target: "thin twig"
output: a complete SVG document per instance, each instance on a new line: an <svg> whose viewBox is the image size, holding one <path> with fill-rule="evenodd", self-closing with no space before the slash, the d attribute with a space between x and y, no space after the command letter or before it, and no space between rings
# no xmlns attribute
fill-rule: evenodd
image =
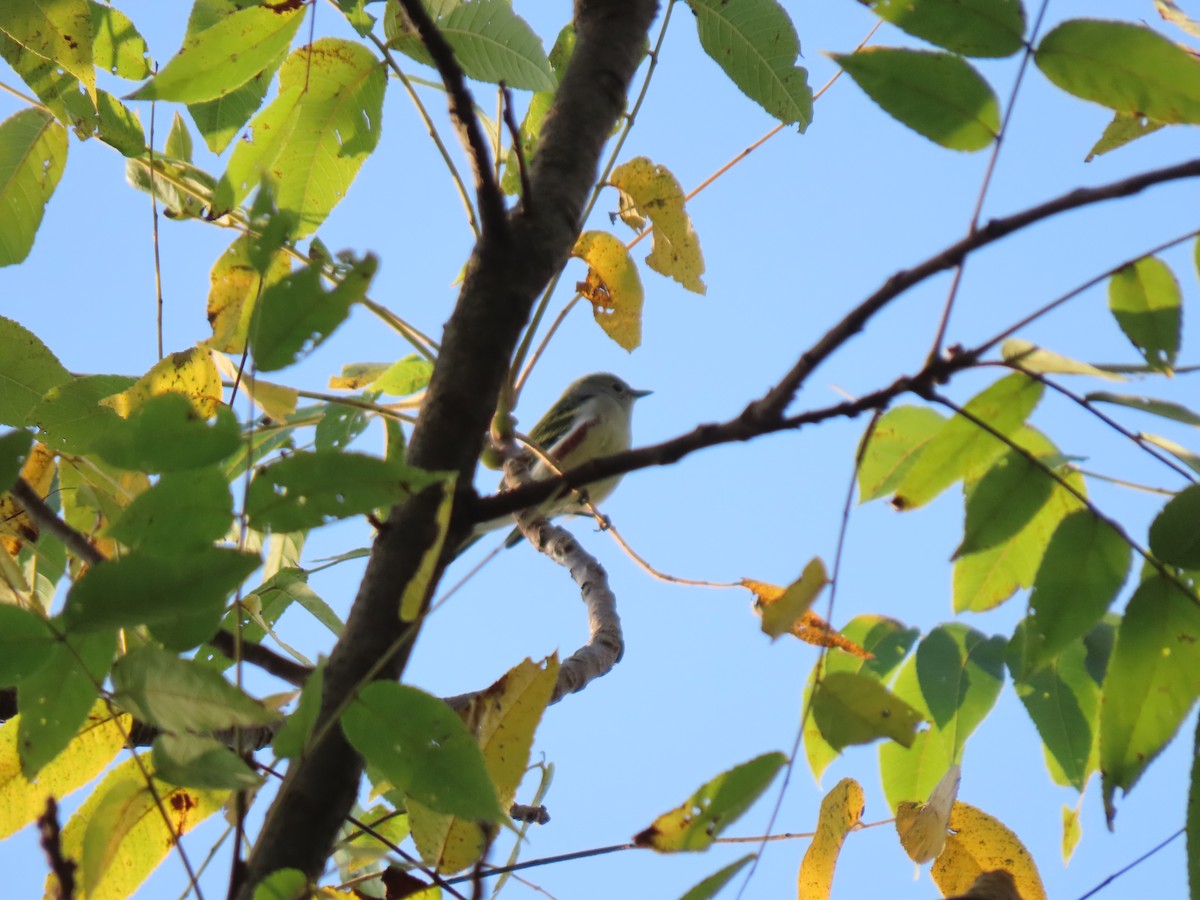
<svg viewBox="0 0 1200 900"><path fill-rule="evenodd" d="M1171 843L1186 832L1186 828L1181 828L1141 856L1119 870L1110 875L1097 885L1078 898L1078 900L1086 900L1096 894L1119 877L1151 857Z"/></svg>

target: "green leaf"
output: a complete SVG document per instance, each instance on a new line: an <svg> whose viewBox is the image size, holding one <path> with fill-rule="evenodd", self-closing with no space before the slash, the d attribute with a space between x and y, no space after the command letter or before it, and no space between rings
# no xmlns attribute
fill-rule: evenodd
<svg viewBox="0 0 1200 900"><path fill-rule="evenodd" d="M132 377L115 375L94 375L74 378L49 389L33 409L28 418L41 430L40 440L55 451L71 454L86 454L91 452L95 442L113 427L120 427L120 418L112 408L99 402L105 398L128 389L137 381Z"/></svg>
<svg viewBox="0 0 1200 900"><path fill-rule="evenodd" d="M876 14L910 34L958 54L979 57L1007 57L1023 48L1026 23L1024 10L1019 0L866 0Z"/></svg>
<svg viewBox="0 0 1200 900"><path fill-rule="evenodd" d="M97 121L96 136L102 141L117 149L123 156L132 158L141 156L146 150L146 137L139 118L135 113L106 91L97 90Z"/></svg>
<svg viewBox="0 0 1200 900"><path fill-rule="evenodd" d="M1151 398L1115 394L1107 392L1093 392L1084 396L1088 402L1100 402L1120 405L1161 417L1200 427L1200 415L1179 404Z"/></svg>
<svg viewBox="0 0 1200 900"><path fill-rule="evenodd" d="M723 867L697 884L683 895L679 900L710 900L718 894L746 864L756 858L753 854L749 854Z"/></svg>
<svg viewBox="0 0 1200 900"><path fill-rule="evenodd" d="M351 305L364 297L377 268L378 259L369 252L364 259L356 262L333 289L327 292L322 287L320 269L310 265L286 276L267 287L256 307L256 324L251 328L250 345L260 371L274 371L290 365L322 343L347 318Z"/></svg>
<svg viewBox="0 0 1200 900"><path fill-rule="evenodd" d="M252 790L263 781L244 761L225 745L212 738L186 734L179 735L161 734L154 739L152 755L156 777L175 785L215 790Z"/></svg>
<svg viewBox="0 0 1200 900"><path fill-rule="evenodd" d="M39 109L23 109L0 124L0 267L23 261L29 254L42 219L45 207L56 189L64 168L67 154L67 137L65 129L48 113Z"/></svg>
<svg viewBox="0 0 1200 900"><path fill-rule="evenodd" d="M162 557L143 552L128 554L92 567L73 584L68 594L63 616L73 630L86 631L145 624L168 623L184 614L211 617L212 627L207 637L214 632L226 598L259 564L259 557L227 548L207 547L199 550Z"/></svg>
<svg viewBox="0 0 1200 900"><path fill-rule="evenodd" d="M899 406L888 411L877 422L874 429L864 436L869 442L857 474L861 503L884 496L895 490L921 453L946 423L946 418L931 408L914 406Z"/></svg>
<svg viewBox="0 0 1200 900"><path fill-rule="evenodd" d="M1108 658L1103 659L1098 678L1088 658L1097 654L1096 645L1110 643L1113 626L1102 621L1081 641L1071 643L1044 667L1015 683L1015 689L1041 737L1051 772L1056 781L1070 785L1082 792L1097 763L1096 753L1100 704L1100 685ZM1010 646L1010 665L1015 679L1020 663L1023 645L1031 619L1019 624Z"/></svg>
<svg viewBox="0 0 1200 900"><path fill-rule="evenodd" d="M1091 162L1094 158L1112 151L1163 128L1165 124L1150 119L1140 114L1134 114L1117 112L1099 139L1089 152L1084 161Z"/></svg>
<svg viewBox="0 0 1200 900"><path fill-rule="evenodd" d="M186 218L204 215L211 219L219 218L217 214L211 212L213 205L212 195L217 181L212 175L196 166L180 161L162 158L156 155L153 161L153 170L155 174L152 179L150 160L148 156L131 158L126 161L126 178L129 184L140 191L150 193L152 186L154 195L164 206L164 215L168 218Z"/></svg>
<svg viewBox="0 0 1200 900"><path fill-rule="evenodd" d="M386 75L379 60L361 44L327 37L291 54L280 69L279 96L251 122L252 141L238 143L213 203L222 211L241 201L268 171L273 182L278 210L295 217L289 237L301 238L314 232L344 195L368 155L376 148L380 134Z"/></svg>
<svg viewBox="0 0 1200 900"><path fill-rule="evenodd" d="M214 100L189 104L188 109L199 131L210 151L218 155L225 150L262 104L276 72L286 57L285 49L260 72L238 88Z"/></svg>
<svg viewBox="0 0 1200 900"><path fill-rule="evenodd" d="M173 118L171 127L164 148L166 155L187 162L192 162L194 144L186 123L180 113L176 112Z"/></svg>
<svg viewBox="0 0 1200 900"><path fill-rule="evenodd" d="M1143 440L1168 452L1195 472L1200 473L1200 456L1172 440L1146 432L1141 432L1140 435Z"/></svg>
<svg viewBox="0 0 1200 900"><path fill-rule="evenodd" d="M515 13L509 0L472 0L472 2L446 4L440 9L430 6L429 11L438 29L454 51L455 57L466 76L474 80L492 83L503 81L511 88L533 91L555 91L557 81L539 37L522 18ZM418 35L402 12L390 24L389 45L416 60L429 65L434 64Z"/></svg>
<svg viewBox="0 0 1200 900"><path fill-rule="evenodd" d="M93 66L92 14L87 0L36 0L36 2L0 2L0 32L6 33L15 42L38 56L53 62L85 85L90 96L95 96L95 70Z"/></svg>
<svg viewBox="0 0 1200 900"><path fill-rule="evenodd" d="M37 674L54 656L56 640L45 619L35 613L7 603L0 604L0 687L8 687L18 684L22 679Z"/></svg>
<svg viewBox="0 0 1200 900"><path fill-rule="evenodd" d="M31 780L66 748L86 721L112 663L117 644L117 632L107 631L84 635L70 635L63 641L56 641L46 664L21 680L18 686L18 706L26 712L21 716L18 727L18 744L23 775Z"/></svg>
<svg viewBox="0 0 1200 900"><path fill-rule="evenodd" d="M391 461L341 451L319 451L294 454L259 470L248 491L245 509L254 530L283 532L305 530L333 520L366 513L384 507L439 480L438 476Z"/></svg>
<svg viewBox="0 0 1200 900"><path fill-rule="evenodd" d="M972 479L983 473L1006 450L1006 444L964 416L954 415L926 445L897 488L891 505L904 511L924 505L959 479ZM1021 374L1005 376L966 403L964 411L1004 436L1012 437L1037 405L1043 390L1041 383Z"/></svg>
<svg viewBox="0 0 1200 900"><path fill-rule="evenodd" d="M1113 799L1117 787L1127 794L1150 763L1174 735L1200 692L1200 604L1194 594L1189 594L1156 573L1150 573L1131 598L1119 628L1103 687L1100 721L1100 763L1106 812L1110 825L1115 814Z"/></svg>
<svg viewBox="0 0 1200 900"><path fill-rule="evenodd" d="M192 660L183 659L150 643L122 657L113 668L112 677L115 702L140 720L172 732L195 731L203 732L235 727L267 724L279 720L279 715L231 684L219 673Z"/></svg>
<svg viewBox="0 0 1200 900"><path fill-rule="evenodd" d="M107 530L106 534L133 549L169 555L175 552L206 548L226 535L233 520L232 500L228 485L221 470L213 465L188 471L164 474L155 485L137 496L121 515Z"/></svg>
<svg viewBox="0 0 1200 900"><path fill-rule="evenodd" d="M390 366L372 382L371 388L393 396L408 396L428 386L433 370L433 364L423 356L414 354L405 357Z"/></svg>
<svg viewBox="0 0 1200 900"><path fill-rule="evenodd" d="M1187 50L1146 27L1125 22L1075 19L1061 23L1043 38L1035 54L1036 64L1051 81L1064 90L1081 98L1099 103L1121 113L1144 116L1163 123L1200 123L1200 60Z"/></svg>
<svg viewBox="0 0 1200 900"><path fill-rule="evenodd" d="M1051 660L1068 645L1082 637L1100 620L1120 590L1130 568L1131 550L1124 538L1089 510L1077 510L1062 520L1051 539L1038 570L1030 600L1030 622L1024 634L1020 663L1017 667L1022 681Z"/></svg>
<svg viewBox="0 0 1200 900"><path fill-rule="evenodd" d="M303 687L295 710L287 716L276 735L272 745L274 751L280 758L295 759L301 756L307 743L311 736L319 714L323 687L324 665L323 660L309 676Z"/></svg>
<svg viewBox="0 0 1200 900"><path fill-rule="evenodd" d="M1181 491L1169 501L1152 523L1149 532L1150 550L1162 561L1181 568L1200 569L1200 484L1193 484Z"/></svg>
<svg viewBox="0 0 1200 900"><path fill-rule="evenodd" d="M861 673L849 672L833 672L825 676L815 691L812 703L812 716L823 736L838 751L850 745L870 743L884 736L907 747L912 745L916 727L923 719L920 712L897 697L877 680Z"/></svg>
<svg viewBox="0 0 1200 900"><path fill-rule="evenodd" d="M1186 843L1188 878L1191 896L1196 896L1200 889L1200 721L1198 721L1196 734L1193 740L1193 760L1191 769L1186 816Z"/></svg>
<svg viewBox="0 0 1200 900"><path fill-rule="evenodd" d="M730 769L702 785L680 806L657 817L651 826L634 836L634 845L655 849L660 852L701 851L707 849L719 835L748 809L767 788L787 759L782 753L773 752L764 754Z"/></svg>
<svg viewBox="0 0 1200 900"><path fill-rule="evenodd" d="M1056 485L1054 479L1020 452L1010 449L970 488L966 498L966 520L963 539L952 558L974 553L994 547L1012 538L1026 528L1050 498Z"/></svg>
<svg viewBox="0 0 1200 900"><path fill-rule="evenodd" d="M302 900L306 897L311 896L309 879L299 869L285 868L270 873L254 887L253 900Z"/></svg>
<svg viewBox="0 0 1200 900"><path fill-rule="evenodd" d="M380 770L397 788L434 811L471 819L498 823L504 817L480 747L459 717L440 699L405 685L389 682L375 682L364 687L340 719L346 738L369 764Z"/></svg>
<svg viewBox="0 0 1200 900"><path fill-rule="evenodd" d="M186 37L180 51L153 77L128 97L135 100L169 100L186 103L210 101L232 92L260 73L288 47L304 17L304 5L295 8L254 6L239 10L222 18L210 27Z"/></svg>
<svg viewBox="0 0 1200 900"><path fill-rule="evenodd" d="M881 743L879 751L880 774L884 792L890 807L895 810L901 801L925 802L952 764L949 743L939 733L935 722L931 728L917 733L910 747L891 741ZM905 661L892 685L893 693L918 711L924 718L933 720L925 704L916 670L915 653Z"/></svg>
<svg viewBox="0 0 1200 900"><path fill-rule="evenodd" d="M829 673L843 671L863 673L882 682L902 662L919 635L918 629L908 628L894 619L872 615L863 615L854 618L840 630L842 635L873 655L873 659L864 659L844 653L829 653L824 662L824 672ZM827 767L840 754L822 735L820 729L810 715L804 725L805 753L815 778L819 779ZM814 665L805 688L805 704L811 693L817 670Z"/></svg>
<svg viewBox="0 0 1200 900"><path fill-rule="evenodd" d="M738 87L769 114L784 124L796 123L802 133L812 120L812 92L807 80L807 69L795 64L800 52L800 44L794 25L784 8L775 0L740 0L735 4L723 0L687 0L696 19L697 31L703 49L725 72Z"/></svg>
<svg viewBox="0 0 1200 900"><path fill-rule="evenodd" d="M151 397L131 413L128 419L117 418L110 423L111 427L94 441L94 450L104 460L122 469L150 472L172 472L202 467L221 460L238 450L240 435L236 419L227 406L218 407L216 421L210 425L200 418L189 399L181 393L170 392Z"/></svg>
<svg viewBox="0 0 1200 900"><path fill-rule="evenodd" d="M89 0L89 7L93 38L93 62L96 68L128 80L139 80L148 76L152 71L147 44L130 19L122 12L104 3Z"/></svg>
<svg viewBox="0 0 1200 900"><path fill-rule="evenodd" d="M915 665L921 692L928 710L953 762L960 763L966 740L995 704L1004 681L1004 660L1007 641L1001 636L988 637L962 624L953 623L936 627L918 645Z"/></svg>
<svg viewBox="0 0 1200 900"><path fill-rule="evenodd" d="M911 129L946 148L964 151L977 151L990 145L999 132L1000 117L998 100L988 84L968 62L953 54L880 47L867 47L850 54L830 55L883 110Z"/></svg>
<svg viewBox="0 0 1200 900"><path fill-rule="evenodd" d="M16 430L0 435L0 495L8 491L16 482L26 459L32 446L33 438L29 432L21 430Z"/></svg>
<svg viewBox="0 0 1200 900"><path fill-rule="evenodd" d="M1168 372L1173 366L1179 350L1182 322L1181 297L1179 285L1169 267L1156 257L1146 257L1131 265L1125 266L1112 276L1109 287L1109 306L1123 332L1139 350L1151 367Z"/></svg>
<svg viewBox="0 0 1200 900"><path fill-rule="evenodd" d="M1001 352L1002 358L1007 362L1013 363L1024 371L1039 373L1086 375L1113 381L1125 381L1122 375L1102 369L1087 363L1081 362L1042 348L1025 340L1013 338L1008 340L1002 345Z"/></svg>

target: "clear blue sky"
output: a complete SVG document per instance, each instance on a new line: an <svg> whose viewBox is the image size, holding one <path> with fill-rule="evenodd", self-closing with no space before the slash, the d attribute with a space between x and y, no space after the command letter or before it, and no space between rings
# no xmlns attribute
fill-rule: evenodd
<svg viewBox="0 0 1200 900"><path fill-rule="evenodd" d="M779 134L690 204L706 257L708 296L699 298L647 270L644 345L631 355L610 343L583 309L574 311L539 367L517 413L528 427L572 377L608 369L655 394L638 405L636 442L654 442L735 413L779 378L808 345L897 269L912 265L965 234L988 157L944 151L897 124L845 78L818 102L810 130ZM627 654L613 673L548 711L534 749L556 764L549 825L532 830L527 859L622 843L722 770L768 750L790 751L815 647L763 637L745 592L674 587L651 580L583 521L573 526L608 568L625 628ZM789 582L815 554L831 563L861 420L701 452L674 467L631 474L604 508L631 543L661 570L689 578ZM37 332L71 371L141 374L155 362L154 272L149 199L124 184L122 158L105 145L72 142L65 174L26 264L0 271L0 312ZM1049 780L1033 728L1009 686L967 747L960 798L1005 821L1031 849L1052 898L1076 897L1183 825L1192 722L1119 808L1115 835L1106 833L1097 778L1083 803L1083 840L1068 868L1060 861L1060 808L1077 797ZM320 233L330 249L374 250L383 261L371 295L437 338L472 240L451 183L403 92L392 83L385 108L382 144ZM971 257L948 338L970 345L1125 258L1194 226L1200 185L1179 183L1063 217ZM587 635L583 609L566 575L523 546L506 552L430 618L408 673L413 683L440 695L478 689L524 658L572 652ZM1081 185L1102 183L1194 155L1194 133L1176 128L1085 165L1082 160L1111 115L1062 93L1029 70L983 216L1009 213ZM927 508L903 515L880 503L854 508L833 621L875 611L927 630L951 618L949 558L962 531L961 493L954 489ZM687 7L678 6L648 98L622 158L643 154L669 167L688 190L774 125L701 53ZM942 275L893 304L810 380L795 409L821 406L877 388L921 366L949 285ZM563 900L675 896L748 849L738 846L673 859L633 851L531 870L528 880ZM210 266L235 234L201 223L160 221L167 350L185 349L209 334L204 314ZM938 889L903 856L890 826L850 835L837 870L834 898L933 898ZM1175 489L1181 484L1079 411L1048 398L1032 420L1089 469ZM1101 362L1138 362L1095 289L1020 335L1066 354ZM802 4L788 0L815 88L837 70L822 52L847 52L868 32L874 17L856 3ZM409 349L361 308L337 336L286 376L294 385L320 390L344 362L399 359ZM1099 895L1110 898L1187 896L1181 839ZM0 847L8 897L36 897L46 871L31 828ZM122 3L161 62L178 48L186 20L182 4ZM791 896L806 840L771 844L745 897ZM847 752L824 776L824 789L851 775L867 788L866 822L887 818L874 747ZM800 756L783 801L776 831L809 832L822 794ZM1094 499L1141 537L1162 498L1094 483ZM350 563L314 578L315 589L344 616L362 569ZM1107 14L1157 20L1152 5L1061 1L1048 19ZM367 524L352 521L311 540L306 561L368 543ZM281 624L287 641L313 655L329 648L329 634L297 610ZM1025 606L1020 596L993 613L965 619L984 633L1009 635ZM177 897L184 875L171 857L137 897ZM550 44L567 7L516 3ZM1198 290L1189 246L1168 255L1192 308ZM730 834L760 834L780 788L779 782ZM1009 96L1016 58L979 64L1002 98ZM1125 422L1196 445L1195 432L1130 415ZM995 371L957 380L947 391L961 401L995 377ZM1193 404L1194 377L1146 389ZM223 826L210 821L189 846L199 859ZM207 896L223 896L225 871L219 860L203 882ZM347 34L323 5L317 33ZM605 228L617 198L609 193L590 225ZM0 118L18 111L20 101L0 93ZM1188 317L1182 363L1199 335ZM377 453L380 435L370 430L360 448ZM912 43L885 28L876 43ZM157 131L160 148L170 116L160 108ZM478 102L493 109L494 89L481 87ZM543 896L514 882L509 897ZM425 98L444 122L437 94ZM219 174L224 161L197 159ZM563 284L583 277L575 262Z"/></svg>

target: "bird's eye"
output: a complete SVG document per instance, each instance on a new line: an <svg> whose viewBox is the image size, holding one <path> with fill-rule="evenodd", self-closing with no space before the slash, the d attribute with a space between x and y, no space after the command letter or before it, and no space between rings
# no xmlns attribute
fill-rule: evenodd
<svg viewBox="0 0 1200 900"><path fill-rule="evenodd" d="M619 382L614 382L612 386L615 393L619 394L624 393L625 388L623 384Z"/></svg>

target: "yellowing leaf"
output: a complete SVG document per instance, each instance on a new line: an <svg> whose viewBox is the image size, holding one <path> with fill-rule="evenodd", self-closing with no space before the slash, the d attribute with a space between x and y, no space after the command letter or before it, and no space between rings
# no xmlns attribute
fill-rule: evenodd
<svg viewBox="0 0 1200 900"><path fill-rule="evenodd" d="M121 900L131 895L173 848L177 838L220 809L230 792L206 791L177 787L155 780L153 794L146 785L137 759L131 758L112 770L71 818L62 831L63 855L81 862L88 900ZM148 753L139 760L147 770L152 769ZM54 878L52 874L47 881L47 894L52 889ZM163 816L164 811L170 823L169 830Z"/></svg>
<svg viewBox="0 0 1200 900"><path fill-rule="evenodd" d="M222 388L220 376L208 350L200 347L194 347L188 350L171 354L158 362L129 389L102 400L101 404L110 407L126 419L149 398L170 393L178 393L186 396L197 413L205 419L211 417L222 402Z"/></svg>
<svg viewBox="0 0 1200 900"><path fill-rule="evenodd" d="M756 611L762 616L762 631L774 639L800 626L820 591L829 581L823 562L818 558L813 558L806 566L800 578L777 594L756 592ZM743 582L745 586L750 587L749 583Z"/></svg>
<svg viewBox="0 0 1200 900"><path fill-rule="evenodd" d="M238 366L224 353L214 352L213 356L220 372L230 381L239 380L240 387L269 418L280 421L295 412L299 396L297 390L285 386L255 378L243 368L239 379Z"/></svg>
<svg viewBox="0 0 1200 900"><path fill-rule="evenodd" d="M19 715L8 721L0 731L0 839L5 839L36 819L44 811L46 796L52 796L61 799L90 781L111 762L124 745L126 732L130 726L131 718L123 715L119 721L114 720L103 703L97 703L87 718L83 727L63 752L39 771L36 785L22 776L18 750Z"/></svg>
<svg viewBox="0 0 1200 900"><path fill-rule="evenodd" d="M291 269L290 257L281 249L272 254L265 281L251 261L250 237L242 235L230 245L217 260L210 273L211 284L207 304L207 318L214 334L203 343L212 349L232 354L240 354L244 351L256 301L266 287L282 279Z"/></svg>
<svg viewBox="0 0 1200 900"><path fill-rule="evenodd" d="M951 765L931 793L927 804L920 805L906 801L900 803L897 809L895 825L903 848L914 862L921 864L939 856L945 844L951 811L955 802L960 780L960 766Z"/></svg>
<svg viewBox="0 0 1200 900"><path fill-rule="evenodd" d="M456 479L452 476L441 484L442 495L435 517L437 532L431 544L425 549L417 570L413 577L405 587L399 607L399 614L402 621L413 621L419 616L428 586L440 557L449 525Z"/></svg>
<svg viewBox="0 0 1200 900"><path fill-rule="evenodd" d="M1082 829L1078 810L1064 805L1062 811L1062 827L1063 831L1062 842L1062 851L1064 866L1068 864L1082 835Z"/></svg>
<svg viewBox="0 0 1200 900"><path fill-rule="evenodd" d="M557 679L559 665L557 656L550 656L541 666L526 659L474 699L460 714L480 743L488 773L496 787L501 807L510 807L527 766L534 733L549 700ZM487 846L486 833L476 822L436 812L409 797L406 802L411 822L412 836L425 861L445 873L460 871L476 861Z"/></svg>
<svg viewBox="0 0 1200 900"><path fill-rule="evenodd" d="M844 778L822 799L816 832L801 863L798 879L799 896L808 900L819 900L830 896L835 865L846 834L860 822L865 803L863 789L855 779Z"/></svg>
<svg viewBox="0 0 1200 900"><path fill-rule="evenodd" d="M652 251L645 260L652 270L672 278L689 290L702 295L707 291L701 277L705 270L701 248L690 218L686 213L684 192L676 178L669 170L645 157L637 157L618 167L611 174L609 183L620 191L620 216L627 225L639 231L643 230L645 218L649 218L653 226Z"/></svg>
<svg viewBox="0 0 1200 900"><path fill-rule="evenodd" d="M625 246L615 237L607 232L586 231L577 240L571 255L585 261L589 267L587 279L577 284L576 289L592 303L594 315L603 330L622 348L631 351L641 344L641 316L644 299L644 291L636 268Z"/></svg>
<svg viewBox="0 0 1200 900"><path fill-rule="evenodd" d="M1046 893L1035 863L1030 853L1013 833L997 819L968 804L955 802L948 825L954 833L947 838L945 848L931 868L931 876L945 897L968 892L982 873L1005 869L1012 875L1021 900L1046 900Z"/></svg>
<svg viewBox="0 0 1200 900"><path fill-rule="evenodd" d="M0 495L0 542L10 555L16 556L23 543L36 541L40 530L10 492ZM54 456L44 444L35 443L25 460L20 475L40 497L45 498L49 492L55 472Z"/></svg>
<svg viewBox="0 0 1200 900"><path fill-rule="evenodd" d="M822 735L832 747L839 751L847 746L872 742L882 737L887 737L909 748L917 737L916 726L925 719L921 712L894 694L884 685L864 673L839 671L827 674L817 687L812 700L812 715Z"/></svg>

